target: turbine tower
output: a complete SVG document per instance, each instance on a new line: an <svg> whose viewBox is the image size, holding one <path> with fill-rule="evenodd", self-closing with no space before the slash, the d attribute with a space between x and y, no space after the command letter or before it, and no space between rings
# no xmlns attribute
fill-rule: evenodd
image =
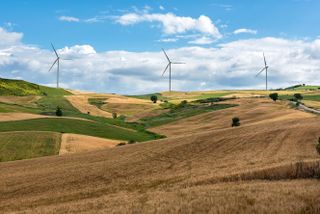
<svg viewBox="0 0 320 214"><path fill-rule="evenodd" d="M171 92L172 87L171 80L172 74L171 76L172 68L172 64L186 64L182 62L175 62L171 61L164 49L162 49L163 52L165 56L168 61L168 63L163 73L162 72L162 77L165 74L169 67L169 92Z"/></svg>
<svg viewBox="0 0 320 214"><path fill-rule="evenodd" d="M265 78L266 88L266 92L268 89L268 70L269 66L267 64L266 59L264 54L263 52L264 64L265 65L264 68L260 69L262 70L260 71L259 72L256 76L256 77L259 76L265 69L266 74Z"/></svg>
<svg viewBox="0 0 320 214"><path fill-rule="evenodd" d="M51 70L56 63L57 65L57 74L56 87L59 88L59 74L60 70L59 72L60 66L60 58L57 52L52 43L51 44L52 48L55 53L56 57L57 57L55 61L53 63L49 70L50 72Z"/></svg>

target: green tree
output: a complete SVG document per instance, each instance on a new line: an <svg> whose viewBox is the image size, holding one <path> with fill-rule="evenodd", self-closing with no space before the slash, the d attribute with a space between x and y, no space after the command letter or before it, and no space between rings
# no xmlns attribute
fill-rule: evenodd
<svg viewBox="0 0 320 214"><path fill-rule="evenodd" d="M294 96L294 98L298 100L302 100L303 98L303 96L299 93L295 93Z"/></svg>
<svg viewBox="0 0 320 214"><path fill-rule="evenodd" d="M240 119L238 117L234 117L233 119L232 117L232 127L235 127L240 126Z"/></svg>
<svg viewBox="0 0 320 214"><path fill-rule="evenodd" d="M62 110L58 105L56 111L56 116L62 116L63 114Z"/></svg>
<svg viewBox="0 0 320 214"><path fill-rule="evenodd" d="M278 100L279 98L279 97L278 93L273 93L269 94L269 97L274 101Z"/></svg>
<svg viewBox="0 0 320 214"><path fill-rule="evenodd" d="M152 95L150 98L150 99L153 103L157 103L157 101L158 99L156 95Z"/></svg>

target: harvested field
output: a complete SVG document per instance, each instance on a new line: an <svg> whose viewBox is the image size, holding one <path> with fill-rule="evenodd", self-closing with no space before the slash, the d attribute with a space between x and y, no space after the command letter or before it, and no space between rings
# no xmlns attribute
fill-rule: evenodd
<svg viewBox="0 0 320 214"><path fill-rule="evenodd" d="M61 155L73 153L85 152L90 151L99 150L107 148L112 148L116 146L118 144L123 141L112 140L101 138L84 135L72 134L62 134L61 146L60 149L59 154Z"/></svg>
<svg viewBox="0 0 320 214"><path fill-rule="evenodd" d="M65 96L68 101L76 108L81 112L87 114L89 111L92 116L98 116L102 117L111 118L112 116L113 115L109 112L104 111L100 109L93 105L90 105L88 101L89 95L73 95L69 96Z"/></svg>
<svg viewBox="0 0 320 214"><path fill-rule="evenodd" d="M159 127L159 131L169 134L170 138L91 152L4 163L0 163L0 180L6 181L0 184L0 209L5 212L16 212L21 211L29 213L74 212L134 213L138 212L151 213L231 213L235 212L242 213L316 213L320 211L320 181L316 179L319 169L320 156L314 148L320 132L320 117L291 109L281 102L274 103L264 99L245 99L237 100L239 107L206 114L193 117L194 127L190 118L165 125L171 128ZM234 128L229 127L233 115L241 117L241 126ZM185 134L181 134L183 122Z"/></svg>
<svg viewBox="0 0 320 214"><path fill-rule="evenodd" d="M72 117L64 117L50 116L37 114L23 113L13 112L15 113L0 113L0 122L9 121L13 121L28 120L33 119L50 118L61 118L68 119L81 120L90 121L90 120L82 118Z"/></svg>
<svg viewBox="0 0 320 214"><path fill-rule="evenodd" d="M0 102L4 103L13 104L17 104L27 106L35 107L38 106L34 103L42 97L40 96L0 96Z"/></svg>

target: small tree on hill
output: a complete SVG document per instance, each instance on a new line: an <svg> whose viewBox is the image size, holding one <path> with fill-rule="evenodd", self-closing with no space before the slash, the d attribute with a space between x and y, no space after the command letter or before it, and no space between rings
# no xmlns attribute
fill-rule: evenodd
<svg viewBox="0 0 320 214"><path fill-rule="evenodd" d="M58 105L56 111L56 116L62 116L63 114L62 110Z"/></svg>
<svg viewBox="0 0 320 214"><path fill-rule="evenodd" d="M302 100L303 98L303 97L300 93L296 93L295 95L294 93L294 98L298 100Z"/></svg>
<svg viewBox="0 0 320 214"><path fill-rule="evenodd" d="M157 99L158 99L156 95L152 95L150 98L150 99L153 103L157 103Z"/></svg>
<svg viewBox="0 0 320 214"><path fill-rule="evenodd" d="M269 94L269 97L274 101L278 100L279 96L278 97L278 93L273 93Z"/></svg>
<svg viewBox="0 0 320 214"><path fill-rule="evenodd" d="M117 114L118 113L114 112L112 114L113 119L117 119Z"/></svg>
<svg viewBox="0 0 320 214"><path fill-rule="evenodd" d="M240 119L238 117L234 117L233 119L232 117L232 127L235 127L240 126Z"/></svg>

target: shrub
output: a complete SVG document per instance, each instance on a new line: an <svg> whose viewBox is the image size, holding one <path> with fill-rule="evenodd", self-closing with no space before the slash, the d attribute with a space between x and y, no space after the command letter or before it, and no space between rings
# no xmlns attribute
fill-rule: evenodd
<svg viewBox="0 0 320 214"><path fill-rule="evenodd" d="M233 119L232 117L232 127L240 126L240 119L238 117L234 117Z"/></svg>
<svg viewBox="0 0 320 214"><path fill-rule="evenodd" d="M296 103L296 107L299 107L300 106L300 102L298 100Z"/></svg>
<svg viewBox="0 0 320 214"><path fill-rule="evenodd" d="M296 93L295 95L294 93L294 98L296 98L298 100L302 100L303 98L303 97L300 93Z"/></svg>
<svg viewBox="0 0 320 214"><path fill-rule="evenodd" d="M87 114L90 115L90 112L88 110Z"/></svg>
<svg viewBox="0 0 320 214"><path fill-rule="evenodd" d="M177 108L182 108L187 106L188 102L187 100L184 100L180 102L177 106Z"/></svg>
<svg viewBox="0 0 320 214"><path fill-rule="evenodd" d="M320 154L320 138L319 136L318 143L316 146L316 149L319 154Z"/></svg>
<svg viewBox="0 0 320 214"><path fill-rule="evenodd" d="M273 93L269 94L269 97L274 101L278 100L279 96L278 97L278 93Z"/></svg>
<svg viewBox="0 0 320 214"><path fill-rule="evenodd" d="M122 143L117 144L117 146L123 146L127 144L124 142L120 142Z"/></svg>
<svg viewBox="0 0 320 214"><path fill-rule="evenodd" d="M129 139L128 144L135 144L137 142L134 140L130 140Z"/></svg>
<svg viewBox="0 0 320 214"><path fill-rule="evenodd" d="M116 119L117 117L117 113L113 112L112 115L113 119Z"/></svg>
<svg viewBox="0 0 320 214"><path fill-rule="evenodd" d="M62 116L63 114L62 110L58 105L56 111L56 116Z"/></svg>
<svg viewBox="0 0 320 214"><path fill-rule="evenodd" d="M157 97L156 95L152 95L150 98L150 100L154 103L156 103L158 98Z"/></svg>

